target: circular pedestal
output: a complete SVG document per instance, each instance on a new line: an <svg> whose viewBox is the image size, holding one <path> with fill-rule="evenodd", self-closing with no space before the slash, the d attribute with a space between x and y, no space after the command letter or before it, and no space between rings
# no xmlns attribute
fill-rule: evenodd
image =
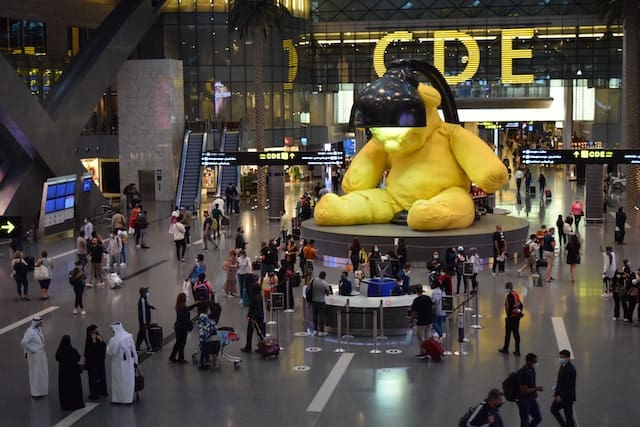
<svg viewBox="0 0 640 427"><path fill-rule="evenodd" d="M453 246L476 247L481 258L493 257L492 235L495 231L496 225L501 225L505 236L510 254L520 251L528 237L529 224L527 220L507 215L495 215L489 214L484 216L469 227L462 229L435 231L415 231L403 225L387 224L378 224L343 226L318 226L313 219L302 222L301 227L301 237L314 240L321 256L346 257L353 237L358 237L364 248L368 251L375 243L384 252L394 249L394 238L403 238L407 247L409 261L424 261L430 259L433 251L440 251L442 255L446 247Z"/></svg>

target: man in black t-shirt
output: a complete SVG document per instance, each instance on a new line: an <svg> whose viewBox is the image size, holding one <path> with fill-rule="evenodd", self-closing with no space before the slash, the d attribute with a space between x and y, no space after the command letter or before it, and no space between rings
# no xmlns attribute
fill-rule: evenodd
<svg viewBox="0 0 640 427"><path fill-rule="evenodd" d="M539 425L542 419L539 406L537 400L537 392L544 390L542 386L536 386L536 373L535 368L537 364L537 356L531 352L526 355L526 364L517 372L519 389L517 404L522 426L527 426L534 427Z"/></svg>
<svg viewBox="0 0 640 427"><path fill-rule="evenodd" d="M216 224L212 224L216 227L212 227L213 235L214 239L216 239L216 234L218 239L219 237L220 239L220 226L223 215L224 216L222 212L219 208L219 204L215 204L213 209L211 213L212 218L216 221Z"/></svg>
<svg viewBox="0 0 640 427"><path fill-rule="evenodd" d="M431 326L433 319L433 304L431 298L428 296L423 294L422 286L416 286L416 292L417 296L414 300L411 307L411 322L416 321L416 331L417 343L419 347L418 357L424 356L422 348L422 343L430 336Z"/></svg>
<svg viewBox="0 0 640 427"><path fill-rule="evenodd" d="M492 274L495 278L496 274L497 262L497 258L501 253L506 252L507 248L505 236L502 230L501 225L496 225L496 230L493 234L492 238L493 256L493 261Z"/></svg>

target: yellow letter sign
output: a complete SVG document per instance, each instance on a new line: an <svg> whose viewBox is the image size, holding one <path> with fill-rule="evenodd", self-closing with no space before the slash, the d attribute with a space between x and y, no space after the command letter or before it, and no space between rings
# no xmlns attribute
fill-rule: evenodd
<svg viewBox="0 0 640 427"><path fill-rule="evenodd" d="M452 85L464 82L471 79L476 73L480 64L480 52L478 44L469 34L454 30L447 30L443 31L434 31L434 65L444 76L448 84ZM466 47L468 54L468 61L464 70L460 74L447 76L445 74L445 40L458 40Z"/></svg>
<svg viewBox="0 0 640 427"><path fill-rule="evenodd" d="M532 49L513 49L513 39L531 39L534 34L534 28L518 28L516 29L503 29L501 41L502 50L501 54L502 70L502 83L520 84L533 82L534 78L533 74L527 74L513 75L513 59L528 59L532 58Z"/></svg>

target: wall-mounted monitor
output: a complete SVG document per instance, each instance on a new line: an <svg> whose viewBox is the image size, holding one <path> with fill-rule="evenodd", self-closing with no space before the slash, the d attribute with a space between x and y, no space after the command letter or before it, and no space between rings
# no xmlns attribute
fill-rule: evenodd
<svg viewBox="0 0 640 427"><path fill-rule="evenodd" d="M64 199L64 208L66 209L73 208L74 206L75 196L73 195L69 195L71 196L66 196Z"/></svg>
<svg viewBox="0 0 640 427"><path fill-rule="evenodd" d="M56 185L54 184L52 184L48 186L47 191L46 200L54 199L56 196Z"/></svg>
<svg viewBox="0 0 640 427"><path fill-rule="evenodd" d="M82 192L90 192L91 190L92 178L90 177L88 178L84 178L82 184Z"/></svg>
<svg viewBox="0 0 640 427"><path fill-rule="evenodd" d="M74 195L76 195L75 194L76 180L65 183L65 196Z"/></svg>
<svg viewBox="0 0 640 427"><path fill-rule="evenodd" d="M50 199L52 200L46 200L45 207L45 214L51 213L55 211L55 199Z"/></svg>

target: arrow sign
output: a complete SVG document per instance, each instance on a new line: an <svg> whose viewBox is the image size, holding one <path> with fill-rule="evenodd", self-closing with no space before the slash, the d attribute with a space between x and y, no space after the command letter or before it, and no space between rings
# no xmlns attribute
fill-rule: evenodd
<svg viewBox="0 0 640 427"><path fill-rule="evenodd" d="M12 238L21 236L22 228L22 217L0 216L0 238Z"/></svg>
<svg viewBox="0 0 640 427"><path fill-rule="evenodd" d="M6 230L6 233L10 235L15 228L14 224L10 221L7 220L6 223L0 226L0 229Z"/></svg>

